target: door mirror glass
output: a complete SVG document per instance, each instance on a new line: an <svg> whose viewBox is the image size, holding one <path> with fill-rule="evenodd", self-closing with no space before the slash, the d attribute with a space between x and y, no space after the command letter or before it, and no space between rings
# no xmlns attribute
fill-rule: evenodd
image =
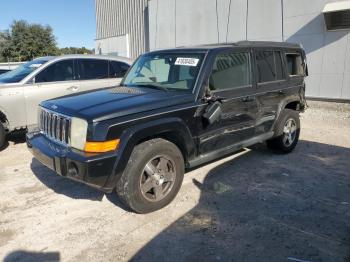
<svg viewBox="0 0 350 262"><path fill-rule="evenodd" d="M206 109L205 113L203 115L204 119L206 120L208 124L212 124L219 120L220 120L222 114L221 103L217 101L217 102L211 104L210 103Z"/></svg>

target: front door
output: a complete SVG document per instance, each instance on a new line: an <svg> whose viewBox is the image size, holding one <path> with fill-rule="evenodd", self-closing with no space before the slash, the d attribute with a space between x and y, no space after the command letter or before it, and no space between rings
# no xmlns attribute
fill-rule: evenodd
<svg viewBox="0 0 350 262"><path fill-rule="evenodd" d="M73 60L69 59L67 60L59 61L55 63L50 65L38 73L33 80L33 83L24 85L23 90L25 98L26 108L27 126L32 126L37 124L38 112L38 106L42 101L66 95L71 94L78 91L79 87L79 83L75 80L74 73L74 67Z"/></svg>
<svg viewBox="0 0 350 262"><path fill-rule="evenodd" d="M223 149L247 140L255 136L255 123L258 110L257 101L255 95L255 89L252 80L251 51L242 49L244 50L234 50L228 51L218 54L214 62L212 71L209 80L209 86L213 95L220 98L222 103L221 107L222 111L221 119L213 124L204 127L199 137L199 150L202 155L218 150Z"/></svg>

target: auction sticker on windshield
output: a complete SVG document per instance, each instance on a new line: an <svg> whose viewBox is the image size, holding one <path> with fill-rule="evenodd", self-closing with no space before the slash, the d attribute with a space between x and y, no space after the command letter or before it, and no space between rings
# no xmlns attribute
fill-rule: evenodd
<svg viewBox="0 0 350 262"><path fill-rule="evenodd" d="M197 66L197 65L199 61L199 59L195 58L182 58L178 57L175 62L175 65L194 66L193 67Z"/></svg>

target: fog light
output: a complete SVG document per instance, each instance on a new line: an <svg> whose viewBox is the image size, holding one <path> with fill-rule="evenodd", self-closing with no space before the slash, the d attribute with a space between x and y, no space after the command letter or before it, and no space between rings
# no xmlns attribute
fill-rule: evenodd
<svg viewBox="0 0 350 262"><path fill-rule="evenodd" d="M70 162L68 165L68 173L70 176L77 177L79 173L79 170L77 166L74 162Z"/></svg>

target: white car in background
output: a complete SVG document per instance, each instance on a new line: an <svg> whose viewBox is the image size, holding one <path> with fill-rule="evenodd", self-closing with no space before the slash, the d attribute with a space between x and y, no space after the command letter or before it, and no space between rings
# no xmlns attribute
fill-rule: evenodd
<svg viewBox="0 0 350 262"><path fill-rule="evenodd" d="M26 129L37 125L37 118L38 106L40 102L46 100L75 93L93 90L106 87L117 86L132 63L131 59L120 57L89 55L66 55L68 56L50 57L45 57L39 58L24 64L12 71L0 75L0 150L5 142L6 134L15 130Z"/></svg>

